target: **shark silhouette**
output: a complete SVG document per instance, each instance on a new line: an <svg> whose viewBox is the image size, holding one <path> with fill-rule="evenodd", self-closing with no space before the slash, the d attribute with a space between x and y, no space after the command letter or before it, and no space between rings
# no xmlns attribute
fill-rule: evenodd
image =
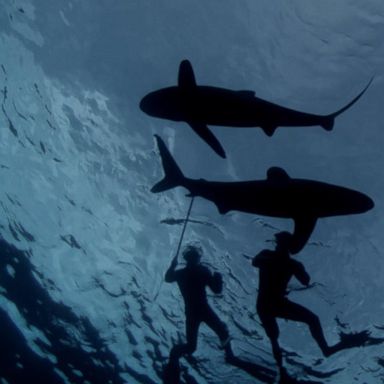
<svg viewBox="0 0 384 384"><path fill-rule="evenodd" d="M176 121L184 121L189 124L196 133L220 156L226 158L225 152L219 141L209 129L207 125L239 127L260 127L268 136L272 136L278 126L292 127L321 125L326 130L332 130L335 118L353 105L363 94L372 82L373 77L363 90L347 105L335 112L327 115L319 115L301 112L280 106L256 97L254 92L246 90L236 91L217 87L197 85L192 66L188 59L180 62L178 78L178 85L161 89L148 94L141 100L140 105L141 110L151 116Z"/></svg>
<svg viewBox="0 0 384 384"><path fill-rule="evenodd" d="M237 182L229 182L209 181L202 179L192 179L185 177L161 138L155 134L165 175L163 179L154 185L151 190L155 194L175 187L182 186L188 190L190 196L199 196L211 201L216 205L220 213L224 214L230 211L236 211L272 217L294 219L294 225L293 242L291 252L296 254L303 248L310 236L318 219L325 217L363 213L373 208L375 203L365 194L347 188L317 181L291 178L284 169L277 167L269 168L266 179Z"/></svg>

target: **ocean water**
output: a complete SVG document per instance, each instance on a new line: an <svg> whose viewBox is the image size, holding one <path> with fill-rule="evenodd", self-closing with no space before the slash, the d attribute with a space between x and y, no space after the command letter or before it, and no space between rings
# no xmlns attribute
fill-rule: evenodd
<svg viewBox="0 0 384 384"><path fill-rule="evenodd" d="M314 284L303 290L295 279L290 283L290 298L318 314L329 344L338 342L338 333L368 330L376 341L384 336L383 308L384 260L381 246L384 224L383 131L384 5L381 0L311 1L271 1L99 0L0 0L0 331L0 384L48 383L159 383L172 346L185 338L183 302L177 286L163 282L164 275L176 251L190 200L182 187L154 195L149 189L164 176L154 134L161 136L186 176L198 179L233 181L264 179L270 166L283 167L290 177L318 180L361 191L373 199L375 207L367 213L319 219L307 245L295 258L304 264ZM280 230L293 231L293 221L231 211L223 216L211 201L196 197L182 243L197 242L203 247L203 263L223 275L224 289L221 295L208 294L211 305L230 330L234 352L244 363L242 367L226 364L217 336L203 324L196 353L181 360L181 383L215 384L272 382L273 374L263 379L257 372L277 372L270 345L256 312L258 273L251 265L251 257L265 248L273 249L273 235ZM189 58L198 84L256 92L256 96L296 110L319 114L331 114L351 101L373 77L372 83L356 104L336 118L333 130L328 132L318 126L279 128L271 138L258 129L211 127L228 154L223 161L184 123L153 118L140 111L139 102L149 92L176 84L180 61ZM383 343L343 351L324 359L305 325L279 320L287 371L299 383L384 383Z"/></svg>

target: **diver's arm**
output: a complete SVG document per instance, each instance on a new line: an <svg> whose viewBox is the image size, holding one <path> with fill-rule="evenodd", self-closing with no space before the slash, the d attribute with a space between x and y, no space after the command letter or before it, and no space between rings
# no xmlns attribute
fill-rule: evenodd
<svg viewBox="0 0 384 384"><path fill-rule="evenodd" d="M213 293L219 294L222 292L223 288L223 282L222 275L218 272L214 272L213 275L209 272L210 274L209 280L209 284L208 284Z"/></svg>
<svg viewBox="0 0 384 384"><path fill-rule="evenodd" d="M305 268L301 262L295 261L294 274L294 275L298 281L302 284L306 286L308 286L310 282L310 276L305 269Z"/></svg>
<svg viewBox="0 0 384 384"><path fill-rule="evenodd" d="M177 254L173 259L170 266L166 272L165 277L165 281L168 282L172 282L176 281L176 273L175 269L177 265Z"/></svg>
<svg viewBox="0 0 384 384"><path fill-rule="evenodd" d="M220 294L222 292L223 286L223 282L222 275L218 272L216 272L212 273L210 269L205 266L201 266L198 277L200 281L204 281L207 286L209 287L212 292L216 294Z"/></svg>
<svg viewBox="0 0 384 384"><path fill-rule="evenodd" d="M269 260L269 259L265 251L265 250L257 254L252 260L252 266L257 267L255 268L260 268L265 262Z"/></svg>

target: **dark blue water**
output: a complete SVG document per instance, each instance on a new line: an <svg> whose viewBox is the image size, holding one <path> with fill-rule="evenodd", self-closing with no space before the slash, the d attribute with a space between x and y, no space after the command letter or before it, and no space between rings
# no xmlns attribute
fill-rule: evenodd
<svg viewBox="0 0 384 384"><path fill-rule="evenodd" d="M311 3L299 1L290 2L246 1L242 2L134 1L78 0L65 3L54 0L0 0L0 282L0 384L52 383L159 383L172 346L185 339L183 303L177 285L164 283L163 276L175 254L189 202L182 187L154 195L149 189L164 176L153 134L160 135L186 176L198 179L233 181L264 179L270 166L283 167L290 177L317 180L361 191L371 197L376 206L367 213L319 219L306 246L296 257L306 268L314 284L304 290L295 279L289 284L290 298L318 314L328 342L336 343L340 333L367 329L376 340L383 336L382 301L384 266L381 247L383 223L383 142L382 123L384 7L379 0ZM191 357L181 359L181 383L242 383L269 382L277 370L270 345L255 309L259 273L251 265L251 258L264 248L273 249L273 235L280 230L292 231L294 221L236 212L221 215L212 202L196 198L182 244L196 241L204 249L203 264L223 275L224 288L221 295L208 294L208 300L229 329L237 364L226 364L217 336L206 326L201 326L197 350ZM328 114L341 108L358 94L373 76L373 82L359 101L335 120L334 128L329 133L320 127L279 128L271 138L258 129L210 128L227 152L227 160L220 159L185 122L174 122L147 116L139 108L140 99L153 90L176 85L179 62L187 57L192 62L198 84L257 92L256 96L287 107L315 114ZM384 380L382 344L346 350L324 359L305 325L279 319L281 343L288 373L300 383L379 383Z"/></svg>

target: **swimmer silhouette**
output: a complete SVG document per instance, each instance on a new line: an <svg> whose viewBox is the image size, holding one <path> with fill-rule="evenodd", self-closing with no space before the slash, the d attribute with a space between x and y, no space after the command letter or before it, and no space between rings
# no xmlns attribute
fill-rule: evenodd
<svg viewBox="0 0 384 384"><path fill-rule="evenodd" d="M249 90L235 91L227 89L209 86L197 86L191 62L184 60L179 65L178 85L158 90L150 93L143 98L140 103L140 109L148 115L174 121L185 121L219 156L226 158L225 152L219 141L209 129L207 125L235 127L260 127L268 136L272 136L274 132L279 126L290 127L299 127L320 125L326 130L332 130L335 118L353 105L363 94L371 83L372 78L364 89L351 101L345 106L337 111L327 115L319 115L301 112L277 105L256 97L254 92Z"/></svg>
<svg viewBox="0 0 384 384"><path fill-rule="evenodd" d="M180 357L186 354L191 354L196 350L199 325L203 322L217 334L221 342L221 345L225 352L226 357L229 358L233 356L229 335L226 325L220 320L218 316L209 306L205 289L208 287L216 294L221 293L222 289L222 276L218 272L213 273L205 266L200 263L201 255L201 250L194 246L187 246L183 253L184 258L187 264L185 268L176 270L177 264L177 258L175 257L165 275L165 281L169 283L177 282L184 300L186 321L186 343L175 345L171 351L168 365L165 369L164 373L165 377L164 380L167 384L177 382L177 377L180 371L178 363Z"/></svg>
<svg viewBox="0 0 384 384"><path fill-rule="evenodd" d="M217 182L200 179L192 179L185 177L160 137L155 135L159 150L165 175L163 179L152 187L151 191L156 193L180 186L184 187L189 191L191 196L200 196L214 203L222 215L232 210L272 217L293 219L295 226L290 252L297 253L303 248L310 236L316 224L318 218L362 213L372 209L374 205L373 201L367 196L359 192L346 188L312 180L298 179L291 178L282 168L273 167L268 170L266 179L238 182Z"/></svg>
<svg viewBox="0 0 384 384"><path fill-rule="evenodd" d="M252 265L259 269L259 288L257 302L257 310L259 317L272 346L272 351L280 371L282 377L286 376L286 372L283 366L282 352L278 343L279 329L276 319L281 318L304 323L308 325L312 336L317 343L323 354L327 357L341 350L364 345L370 339L368 331L350 334L342 334L341 340L336 344L330 347L327 343L318 317L308 309L291 301L286 297L287 293L287 284L293 275L303 286L308 286L310 281L310 277L301 263L295 260L290 258L289 248L292 235L288 232L280 232L275 235L276 242L276 246L275 250L264 250L254 257Z"/></svg>

